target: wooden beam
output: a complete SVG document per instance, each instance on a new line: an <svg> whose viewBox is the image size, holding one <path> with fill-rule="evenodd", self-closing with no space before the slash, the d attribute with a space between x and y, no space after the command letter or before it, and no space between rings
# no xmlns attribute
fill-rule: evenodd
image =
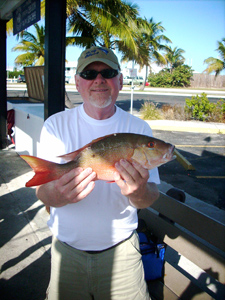
<svg viewBox="0 0 225 300"><path fill-rule="evenodd" d="M184 203L182 203L168 196L161 192L159 198L151 207L164 216L168 218L177 223L191 232L195 234L199 237L205 240L219 249L225 252L225 239L224 241L225 233L225 226L219 222L190 207Z"/></svg>
<svg viewBox="0 0 225 300"><path fill-rule="evenodd" d="M53 0L46 0L45 3L45 61L44 84L44 117L45 119L53 114L65 109L65 44L66 12L66 0L60 0L57 1Z"/></svg>
<svg viewBox="0 0 225 300"><path fill-rule="evenodd" d="M7 103L6 82L6 24L7 20L2 20L0 19L0 58L1 56L0 63L0 149L4 149L7 145Z"/></svg>
<svg viewBox="0 0 225 300"><path fill-rule="evenodd" d="M195 169L191 163L176 149L174 151L174 155L176 155L176 158L179 163L186 169L184 170L195 170Z"/></svg>

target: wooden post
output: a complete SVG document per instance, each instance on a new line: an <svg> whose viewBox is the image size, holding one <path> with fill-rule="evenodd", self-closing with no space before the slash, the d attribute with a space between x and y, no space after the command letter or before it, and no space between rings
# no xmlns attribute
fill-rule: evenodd
<svg viewBox="0 0 225 300"><path fill-rule="evenodd" d="M4 149L6 147L7 143L7 104L6 83L6 24L7 20L2 20L0 18L0 58L1 56L0 63L0 149Z"/></svg>
<svg viewBox="0 0 225 300"><path fill-rule="evenodd" d="M65 109L65 44L66 12L66 0L46 0L45 3L45 61L44 84L44 117L45 119L53 114Z"/></svg>

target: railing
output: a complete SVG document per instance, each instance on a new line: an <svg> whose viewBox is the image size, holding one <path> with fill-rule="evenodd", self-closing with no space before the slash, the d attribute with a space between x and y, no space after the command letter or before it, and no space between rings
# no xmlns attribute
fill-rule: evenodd
<svg viewBox="0 0 225 300"><path fill-rule="evenodd" d="M17 78L8 78L6 79L7 83L17 83Z"/></svg>

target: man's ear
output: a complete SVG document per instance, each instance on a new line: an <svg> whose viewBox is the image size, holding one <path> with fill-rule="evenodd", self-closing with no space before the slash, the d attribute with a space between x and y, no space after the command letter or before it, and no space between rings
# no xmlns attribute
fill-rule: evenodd
<svg viewBox="0 0 225 300"><path fill-rule="evenodd" d="M120 90L122 90L123 86L123 75L124 74L120 73L119 84L120 82Z"/></svg>
<svg viewBox="0 0 225 300"><path fill-rule="evenodd" d="M79 91L79 76L75 74L75 83L77 91Z"/></svg>

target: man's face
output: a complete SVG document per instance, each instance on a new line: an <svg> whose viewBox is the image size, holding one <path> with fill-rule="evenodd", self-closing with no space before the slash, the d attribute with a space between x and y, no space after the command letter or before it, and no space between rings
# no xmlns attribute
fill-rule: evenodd
<svg viewBox="0 0 225 300"><path fill-rule="evenodd" d="M84 102L84 106L89 107L87 108L93 107L102 109L110 106L114 107L114 105L118 96L119 92L122 88L123 78L122 74L119 74L115 77L110 79L106 79L99 73L96 78L92 80L88 80L84 79L78 75L75 76L76 86L78 91L81 95ZM107 65L100 62L93 62L87 66L84 70L93 70L100 71L106 69L112 69Z"/></svg>

